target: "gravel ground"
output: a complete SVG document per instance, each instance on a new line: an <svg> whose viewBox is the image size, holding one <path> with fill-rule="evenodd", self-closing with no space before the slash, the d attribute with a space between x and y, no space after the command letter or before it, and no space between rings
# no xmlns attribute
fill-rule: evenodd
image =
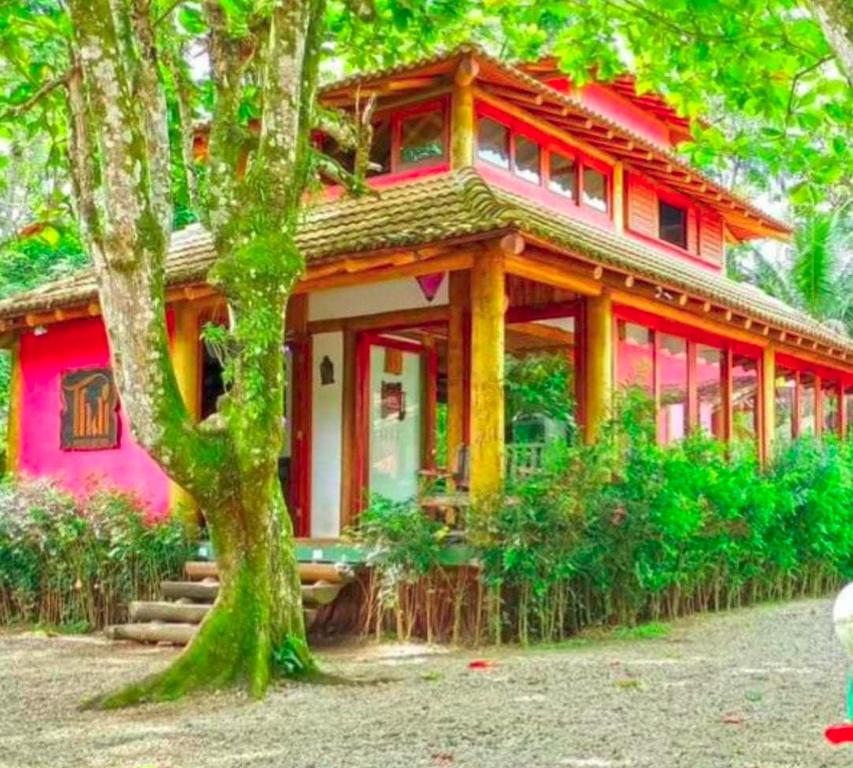
<svg viewBox="0 0 853 768"><path fill-rule="evenodd" d="M107 643L95 637L41 637L31 634L0 634L0 766L142 768L291 766L301 768L558 768L780 768L853 767L853 748L832 749L822 741L823 727L842 718L846 663L831 630L828 601L808 601L683 621L663 638L577 642L553 649L452 652L415 646L362 646L324 651L324 666L354 681L345 685L282 685L258 704L233 693L118 712L80 712L76 707L81 698L155 670L169 661L175 651ZM469 669L468 662L481 657L495 662L484 670Z"/></svg>

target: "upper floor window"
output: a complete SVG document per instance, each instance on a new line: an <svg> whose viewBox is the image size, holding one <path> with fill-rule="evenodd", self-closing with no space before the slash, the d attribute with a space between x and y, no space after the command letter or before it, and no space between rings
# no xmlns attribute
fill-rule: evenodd
<svg viewBox="0 0 853 768"><path fill-rule="evenodd" d="M592 210L605 214L609 213L609 176L606 169L586 159L582 153L566 148L558 148L549 141L543 143L516 129L511 118L506 118L506 122L481 114L478 119L477 144L477 156L479 160L512 173L517 177Z"/></svg>
<svg viewBox="0 0 853 768"><path fill-rule="evenodd" d="M659 200L659 235L660 239L673 245L687 249L687 212L684 208Z"/></svg>
<svg viewBox="0 0 853 768"><path fill-rule="evenodd" d="M401 112L381 115L374 120L372 125L373 133L370 151L371 166L367 172L367 176L376 176L436 165L446 159L448 142L445 104L441 102L431 102ZM323 151L340 164L343 169L351 173L354 169L354 152L342 149L328 136L323 139Z"/></svg>
<svg viewBox="0 0 853 768"><path fill-rule="evenodd" d="M478 145L478 158L497 166L508 170L510 166L510 132L508 127L494 120L487 118L482 118L479 122Z"/></svg>
<svg viewBox="0 0 853 768"><path fill-rule="evenodd" d="M524 136L518 135L515 140L515 149L514 168L516 175L525 180L535 184L541 183L541 152L540 145Z"/></svg>
<svg viewBox="0 0 853 768"><path fill-rule="evenodd" d="M583 170L583 200L584 204L592 208L601 212L606 213L608 209L608 189L607 176L600 171L587 165Z"/></svg>
<svg viewBox="0 0 853 768"><path fill-rule="evenodd" d="M549 167L548 186L551 191L569 198L573 200L577 200L577 176L576 165L573 159L559 153L551 152L549 156L550 163Z"/></svg>
<svg viewBox="0 0 853 768"><path fill-rule="evenodd" d="M415 167L429 164L445 156L445 141L444 116L442 111L436 110L419 113L402 119L400 131L399 165L405 167Z"/></svg>

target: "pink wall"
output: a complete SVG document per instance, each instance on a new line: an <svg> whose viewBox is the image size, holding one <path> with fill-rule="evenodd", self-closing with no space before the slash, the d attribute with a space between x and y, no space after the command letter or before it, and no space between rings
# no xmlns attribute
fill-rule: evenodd
<svg viewBox="0 0 853 768"><path fill-rule="evenodd" d="M20 350L21 393L22 398L19 467L20 473L36 476L50 476L72 492L82 493L95 482L136 492L150 507L154 515L166 514L169 506L169 482L161 469L132 439L125 413L119 409L119 446L113 449L82 451L65 451L60 448L61 374L67 371L84 368L109 366L109 353L106 332L100 319L92 318L48 325L46 333L39 335L29 332L22 336Z"/></svg>

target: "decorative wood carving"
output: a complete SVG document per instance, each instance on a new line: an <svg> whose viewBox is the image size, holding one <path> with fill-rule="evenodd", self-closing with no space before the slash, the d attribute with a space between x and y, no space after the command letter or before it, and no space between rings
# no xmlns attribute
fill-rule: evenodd
<svg viewBox="0 0 853 768"><path fill-rule="evenodd" d="M117 447L119 442L117 409L118 397L111 369L96 368L72 371L63 374L61 385L61 400L62 404L61 419L60 443L61 449L70 451L107 449Z"/></svg>

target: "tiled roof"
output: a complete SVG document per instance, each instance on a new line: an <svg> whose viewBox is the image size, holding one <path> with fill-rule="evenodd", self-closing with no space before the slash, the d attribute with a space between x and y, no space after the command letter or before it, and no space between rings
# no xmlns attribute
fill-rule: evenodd
<svg viewBox="0 0 853 768"><path fill-rule="evenodd" d="M748 284L737 282L711 270L657 250L632 239L593 226L545 208L516 195L490 185L473 169L469 168L383 189L379 195L325 201L306 208L297 239L309 265L391 248L418 247L446 240L513 229L551 243L569 254L657 283L665 288L715 303L759 322L853 353L853 341ZM11 319L29 313L82 304L97 297L93 272L89 269L0 302L0 319ZM167 283L173 286L203 281L214 257L210 235L197 224L175 233L167 260Z"/></svg>

